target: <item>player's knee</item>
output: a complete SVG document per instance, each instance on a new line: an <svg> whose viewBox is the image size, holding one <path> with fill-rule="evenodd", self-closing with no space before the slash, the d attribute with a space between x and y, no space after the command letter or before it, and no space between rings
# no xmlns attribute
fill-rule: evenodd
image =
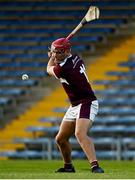
<svg viewBox="0 0 135 180"><path fill-rule="evenodd" d="M79 142L82 142L85 137L85 134L84 133L80 131L76 131L75 134L76 137Z"/></svg>
<svg viewBox="0 0 135 180"><path fill-rule="evenodd" d="M58 134L55 138L56 143L59 145L63 144L64 143L64 139L60 136Z"/></svg>
<svg viewBox="0 0 135 180"><path fill-rule="evenodd" d="M61 138L57 135L56 134L55 140L57 144L59 144L61 140Z"/></svg>

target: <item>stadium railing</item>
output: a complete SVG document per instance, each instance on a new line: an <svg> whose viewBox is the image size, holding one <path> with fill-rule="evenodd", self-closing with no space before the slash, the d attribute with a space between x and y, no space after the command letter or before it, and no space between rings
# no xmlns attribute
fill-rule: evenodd
<svg viewBox="0 0 135 180"><path fill-rule="evenodd" d="M123 149L122 156L122 157L124 160L135 159L135 150L134 152L135 146L135 137L124 137L122 140Z"/></svg>
<svg viewBox="0 0 135 180"><path fill-rule="evenodd" d="M53 147L52 147L54 143L53 139L48 137L49 138L43 137L39 138L15 138L13 141L13 143L18 143L16 144L20 143L18 144L23 143L25 145L25 149L23 151L27 152L31 149L29 149L29 145L39 145L43 146L41 148L41 152L39 154L42 152L43 154L42 153L43 157L42 155L43 160L45 157L45 159L47 158L48 160L52 159L52 153ZM36 153L36 148L35 151ZM38 150L37 153L38 155ZM26 155L27 157L27 154Z"/></svg>

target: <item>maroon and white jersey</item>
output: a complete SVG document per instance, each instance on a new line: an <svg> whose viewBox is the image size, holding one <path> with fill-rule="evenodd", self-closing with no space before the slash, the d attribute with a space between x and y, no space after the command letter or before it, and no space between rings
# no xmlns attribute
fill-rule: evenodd
<svg viewBox="0 0 135 180"><path fill-rule="evenodd" d="M67 94L72 105L77 105L84 102L97 100L96 99L96 98L93 91L91 87L87 76L85 71L85 67L82 59L77 55L72 55L67 58L61 63L56 65L53 69L55 77L59 79L60 79L61 82Z"/></svg>

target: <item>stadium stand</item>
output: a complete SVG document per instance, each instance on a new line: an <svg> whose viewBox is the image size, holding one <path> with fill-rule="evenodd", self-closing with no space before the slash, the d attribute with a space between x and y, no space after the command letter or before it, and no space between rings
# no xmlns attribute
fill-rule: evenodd
<svg viewBox="0 0 135 180"><path fill-rule="evenodd" d="M96 93L99 98L100 106L99 114L91 131L97 150L97 157L105 159L133 159L135 156L135 140L134 136L135 132L134 109L135 104L134 95L134 62L128 61L129 55L134 53L135 38L134 33L135 27L133 22L135 15L135 1L115 0L116 1L102 0L104 1L96 0L91 2L78 0L73 0L69 2L65 0L61 2L54 0L41 1L31 0L14 0L11 2L7 0L0 0L0 98L0 120L1 124L0 143L0 158L16 159L20 158L27 159L41 159L61 158L54 141L54 136L58 130L58 126L63 115L68 106L65 95L61 88L54 88L55 82L50 85L45 69L47 62L47 48L54 39L67 35L78 23L84 14L90 4L99 6L101 12L101 16L100 20L92 22L82 29L73 40L73 50L86 57L87 62L91 63L88 69L88 74L92 82ZM72 154L73 158L86 158L84 154L80 151L79 145L74 138L70 140L73 145L73 150ZM21 80L22 74L28 74L30 79L26 81ZM48 86L52 86L50 95L47 92Z"/></svg>

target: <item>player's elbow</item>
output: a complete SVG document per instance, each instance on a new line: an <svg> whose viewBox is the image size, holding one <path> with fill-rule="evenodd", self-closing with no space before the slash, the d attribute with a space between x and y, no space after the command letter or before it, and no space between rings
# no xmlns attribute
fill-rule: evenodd
<svg viewBox="0 0 135 180"><path fill-rule="evenodd" d="M49 75L53 75L53 68L48 66L47 67L47 72Z"/></svg>
<svg viewBox="0 0 135 180"><path fill-rule="evenodd" d="M46 70L49 75L50 75L50 71L48 66Z"/></svg>

